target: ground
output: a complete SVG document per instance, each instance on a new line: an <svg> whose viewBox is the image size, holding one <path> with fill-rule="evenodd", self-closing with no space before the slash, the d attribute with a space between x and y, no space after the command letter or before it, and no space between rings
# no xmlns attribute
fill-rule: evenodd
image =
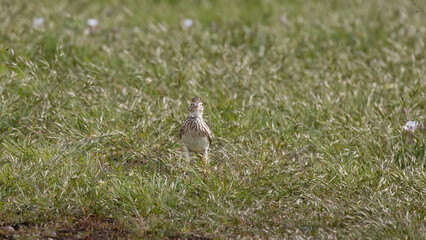
<svg viewBox="0 0 426 240"><path fill-rule="evenodd" d="M0 238L13 239L282 239L290 238L343 239L426 239L426 232L425 94L426 90L426 6L421 0L295 1L224 1L135 1L113 0L102 1L4 0L0 5L0 188ZM203 98L205 119L213 133L208 174L203 174L203 163L194 155L187 171L183 146L175 137L179 127L186 117L190 101L195 95ZM408 120L418 122L412 129L403 129Z"/></svg>

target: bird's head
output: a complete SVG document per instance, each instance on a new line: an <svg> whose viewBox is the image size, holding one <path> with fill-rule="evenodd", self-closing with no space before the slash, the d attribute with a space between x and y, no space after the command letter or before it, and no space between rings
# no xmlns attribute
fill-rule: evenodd
<svg viewBox="0 0 426 240"><path fill-rule="evenodd" d="M189 107L189 113L190 117L202 117L203 111L203 105L201 100L202 99L198 97L194 97Z"/></svg>

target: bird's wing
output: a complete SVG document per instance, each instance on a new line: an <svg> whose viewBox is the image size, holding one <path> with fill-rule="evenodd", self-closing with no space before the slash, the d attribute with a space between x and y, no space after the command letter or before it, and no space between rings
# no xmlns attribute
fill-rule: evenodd
<svg viewBox="0 0 426 240"><path fill-rule="evenodd" d="M212 139L212 135L210 130L208 126L206 124L207 127L205 133L205 134L207 137L209 141L209 145L211 145Z"/></svg>
<svg viewBox="0 0 426 240"><path fill-rule="evenodd" d="M187 120L188 119L186 119L181 126L177 134L176 134L179 139L182 139L182 136L186 130L186 126L185 128L186 124L185 124Z"/></svg>
<svg viewBox="0 0 426 240"><path fill-rule="evenodd" d="M184 125L182 125L179 130L178 134L177 135L179 139L182 139L182 136L184 132Z"/></svg>
<svg viewBox="0 0 426 240"><path fill-rule="evenodd" d="M211 133L208 134L209 146L210 146L212 142L212 137Z"/></svg>

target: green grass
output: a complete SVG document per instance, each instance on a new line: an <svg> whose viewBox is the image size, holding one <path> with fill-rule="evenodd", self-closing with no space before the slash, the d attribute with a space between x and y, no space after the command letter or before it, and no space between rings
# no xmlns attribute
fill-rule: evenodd
<svg viewBox="0 0 426 240"><path fill-rule="evenodd" d="M29 239L36 237L111 238L231 238L277 238L424 239L426 235L426 186L425 131L417 128L412 136L401 128L408 119L425 123L426 89L426 5L421 1L367 1L181 1L41 1L5 0L0 6L0 134L0 227L13 226L16 238ZM186 116L189 101L196 94L205 102L205 118L214 135L208 175L202 175L203 164L194 156L185 176L185 156L182 144L174 136ZM99 24L94 34L85 34L88 18L98 18ZM33 29L32 18L45 17L44 29ZM186 30L181 23L184 18L194 19L194 25ZM284 13L288 20L284 25L279 19ZM8 236L3 228L0 237Z"/></svg>

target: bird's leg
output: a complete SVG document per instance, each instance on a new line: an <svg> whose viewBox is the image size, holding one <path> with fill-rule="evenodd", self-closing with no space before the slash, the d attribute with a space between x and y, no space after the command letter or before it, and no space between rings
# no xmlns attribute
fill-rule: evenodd
<svg viewBox="0 0 426 240"><path fill-rule="evenodd" d="M199 153L197 155L203 163L204 167L204 175L206 172L206 164L205 160L203 156L203 154Z"/></svg>
<svg viewBox="0 0 426 240"><path fill-rule="evenodd" d="M208 155L208 149L207 147L204 151L204 158L207 164L209 162Z"/></svg>
<svg viewBox="0 0 426 240"><path fill-rule="evenodd" d="M187 147L185 145L186 159L186 165L185 169L184 174L186 174L187 169L190 162L190 153Z"/></svg>
<svg viewBox="0 0 426 240"><path fill-rule="evenodd" d="M204 151L204 158L203 156L204 160L203 163L204 161L204 173L206 173L206 169L208 162L208 149L207 147Z"/></svg>

